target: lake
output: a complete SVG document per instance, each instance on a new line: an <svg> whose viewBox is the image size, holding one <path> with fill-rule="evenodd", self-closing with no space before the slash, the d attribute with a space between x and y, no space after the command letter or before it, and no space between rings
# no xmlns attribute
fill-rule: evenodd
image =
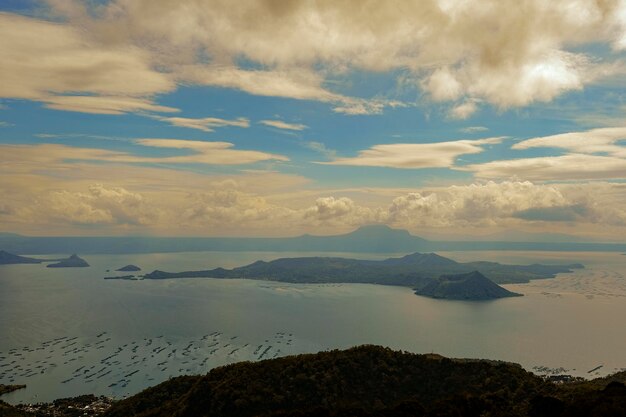
<svg viewBox="0 0 626 417"><path fill-rule="evenodd" d="M446 356L496 359L516 362L539 373L562 372L588 377L608 374L626 367L626 257L617 253L511 252L439 252L457 261L486 260L513 263L583 263L588 268L547 280L505 287L526 296L485 302L435 300L414 295L411 289L361 284L306 285L244 280L195 279L126 281L101 279L125 264L139 265L145 273L156 269L175 271L240 266L254 261L296 256L338 256L378 260L394 255L350 254L200 252L128 255L83 255L92 267L51 269L41 265L0 265L0 383L28 384L27 388L2 397L6 402L39 402L91 392L121 398L177 375L199 373L224 364L364 344L377 344L418 353L436 352Z"/></svg>

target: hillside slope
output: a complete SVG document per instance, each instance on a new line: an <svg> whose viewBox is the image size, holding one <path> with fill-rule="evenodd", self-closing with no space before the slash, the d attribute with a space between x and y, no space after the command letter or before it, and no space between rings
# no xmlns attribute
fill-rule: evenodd
<svg viewBox="0 0 626 417"><path fill-rule="evenodd" d="M333 351L274 359L255 363L245 362L214 369L204 376L181 377L170 380L116 404L106 413L106 417L136 417L271 416L375 416L409 415L416 416L547 416L553 417L623 415L609 413L624 410L626 390L621 383L605 385L596 390L584 384L565 389L544 380L522 369L518 364L489 361L448 359L437 355L421 355L399 352L377 346L361 346L342 351Z"/></svg>

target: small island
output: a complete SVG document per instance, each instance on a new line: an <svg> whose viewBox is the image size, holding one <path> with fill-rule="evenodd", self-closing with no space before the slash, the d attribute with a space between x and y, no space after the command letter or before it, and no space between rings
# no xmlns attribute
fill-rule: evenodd
<svg viewBox="0 0 626 417"><path fill-rule="evenodd" d="M134 275L125 275L123 276L107 276L103 278L106 280L140 280L144 278L139 278Z"/></svg>
<svg viewBox="0 0 626 417"><path fill-rule="evenodd" d="M127 265L118 269L116 269L116 271L127 272L131 272L142 271L140 270L142 269L135 265L130 264L128 265Z"/></svg>
<svg viewBox="0 0 626 417"><path fill-rule="evenodd" d="M439 299L454 300L470 300L474 301L489 300L508 297L522 296L523 295L509 291L490 280L478 271L474 271L465 274L447 275L443 275L439 278L430 282L421 288L415 290L415 294Z"/></svg>
<svg viewBox="0 0 626 417"><path fill-rule="evenodd" d="M75 254L72 254L69 258L60 260L59 262L47 265L48 268L57 268L78 267L88 267L90 266L86 261Z"/></svg>
<svg viewBox="0 0 626 417"><path fill-rule="evenodd" d="M43 260L34 258L25 257L7 252L3 250L0 250L0 265L17 264L38 264L44 261Z"/></svg>

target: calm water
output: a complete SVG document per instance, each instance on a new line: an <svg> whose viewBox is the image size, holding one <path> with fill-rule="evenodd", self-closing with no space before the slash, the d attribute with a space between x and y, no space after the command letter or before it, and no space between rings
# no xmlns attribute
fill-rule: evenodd
<svg viewBox="0 0 626 417"><path fill-rule="evenodd" d="M256 360L297 353L369 343L416 352L437 352L448 356L498 359L517 362L529 369L542 366L586 377L607 374L626 367L626 257L620 254L505 252L440 253L459 261L490 260L513 263L541 263L583 262L588 269L528 284L506 286L527 296L488 302L465 302L436 300L415 296L410 289L359 284L321 285L302 285L239 280L191 279L156 281L102 280L111 271L132 262L148 272L157 269L173 271L237 266L257 260L300 255L291 253L204 253L84 256L91 268L49 269L42 265L0 265L0 383L25 383L28 388L3 397L8 402L33 402L86 393L92 393L123 397L179 374L203 373L213 367L241 360ZM331 254L341 256L374 259L389 255ZM604 366L592 374L587 372L600 365Z"/></svg>

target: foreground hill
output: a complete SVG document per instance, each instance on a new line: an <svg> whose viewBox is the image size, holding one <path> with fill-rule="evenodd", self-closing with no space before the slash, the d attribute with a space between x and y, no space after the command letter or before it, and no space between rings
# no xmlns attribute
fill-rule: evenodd
<svg viewBox="0 0 626 417"><path fill-rule="evenodd" d="M478 262L460 263L433 253L414 253L400 258L391 258L379 261L329 257L280 258L269 262L258 261L248 265L232 269L219 268L210 270L175 272L154 271L144 276L148 279L193 278L209 277L214 278L241 278L299 283L363 283L406 286L418 288L443 275L461 274L478 271L496 283L523 283L533 279L552 278L558 273L572 272L574 268L584 268L581 264L561 265L508 265L492 262Z"/></svg>
<svg viewBox="0 0 626 417"><path fill-rule="evenodd" d="M416 289L416 294L435 298L457 300L486 300L509 297L521 296L522 295L507 290L494 283L479 272L475 271L466 274L448 275L443 275L439 278L430 282L421 288Z"/></svg>
<svg viewBox="0 0 626 417"><path fill-rule="evenodd" d="M390 416L461 417L465 416L500 417L605 417L626 415L626 372L595 380L555 384L522 369L519 365L497 361L452 359L433 354L421 355L395 351L378 346L361 346L355 348L272 359L259 362L243 362L213 369L206 375L176 377L124 400L114 402L88 395L55 401L49 404L27 405L14 407L0 401L0 417L52 416L61 417L77 417L85 415L102 415L108 417L145 417L268 416Z"/></svg>
<svg viewBox="0 0 626 417"><path fill-rule="evenodd" d="M558 386L523 370L519 365L502 362L448 359L437 355L420 355L393 351L382 347L364 346L341 351L333 351L274 359L255 363L245 362L214 369L206 375L175 378L113 405L105 415L109 417L140 416L144 417L263 416L396 416L562 416L621 416L626 410L626 389L623 384L608 381L596 388L584 383Z"/></svg>

